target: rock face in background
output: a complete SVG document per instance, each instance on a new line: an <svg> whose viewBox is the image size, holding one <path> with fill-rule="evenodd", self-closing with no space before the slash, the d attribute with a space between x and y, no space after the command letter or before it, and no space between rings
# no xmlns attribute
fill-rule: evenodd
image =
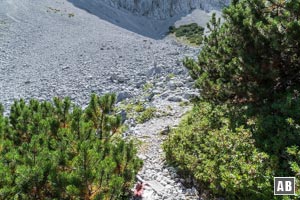
<svg viewBox="0 0 300 200"><path fill-rule="evenodd" d="M224 5L228 5L230 1L228 0L96 0L99 1L103 1L107 4L113 7L124 9L134 14L148 17L154 19L164 20L177 15L181 15L186 14L190 12L195 9L201 9L206 11L217 10L221 9Z"/></svg>
<svg viewBox="0 0 300 200"><path fill-rule="evenodd" d="M195 22L204 27L211 17L212 12L220 13L221 8L229 4L230 0L66 0L75 6L84 10L102 19L118 26L141 35L155 39L163 39L168 31L169 26L176 25L176 23L180 24L193 23Z"/></svg>

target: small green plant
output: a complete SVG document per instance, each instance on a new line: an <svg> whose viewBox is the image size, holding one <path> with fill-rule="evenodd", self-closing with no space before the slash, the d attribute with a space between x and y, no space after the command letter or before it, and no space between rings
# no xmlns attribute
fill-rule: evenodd
<svg viewBox="0 0 300 200"><path fill-rule="evenodd" d="M134 107L134 105L130 103L128 104L127 104L123 106L125 110L125 111L129 113L130 111L131 113Z"/></svg>
<svg viewBox="0 0 300 200"><path fill-rule="evenodd" d="M172 73L168 74L167 77L171 79L175 77L176 76Z"/></svg>
<svg viewBox="0 0 300 200"><path fill-rule="evenodd" d="M70 13L68 14L69 18L74 17L76 15L74 13Z"/></svg>
<svg viewBox="0 0 300 200"><path fill-rule="evenodd" d="M122 124L119 129L120 132L123 133L129 130L129 129L128 125Z"/></svg>
<svg viewBox="0 0 300 200"><path fill-rule="evenodd" d="M164 110L163 110L158 113L158 117L164 117L172 115L171 113Z"/></svg>
<svg viewBox="0 0 300 200"><path fill-rule="evenodd" d="M176 29L176 27L174 26L170 26L169 29L169 33L174 33Z"/></svg>
<svg viewBox="0 0 300 200"><path fill-rule="evenodd" d="M134 111L139 113L140 112L146 111L145 110L145 108L142 102L138 102L134 107Z"/></svg>
<svg viewBox="0 0 300 200"><path fill-rule="evenodd" d="M202 43L203 38L202 37L204 32L204 28L200 26L196 23L193 23L189 24L180 26L177 28L174 26L170 26L169 29L169 33L174 34L175 34L176 37L180 38L184 38L190 43L198 45L201 45Z"/></svg>
<svg viewBox="0 0 300 200"><path fill-rule="evenodd" d="M140 101L139 101L135 103L133 102L128 102L125 104L120 104L118 107L118 109L119 111L123 109L123 111L124 109L127 113L132 114L135 112L140 113L138 112L142 112L146 109L145 108L142 102Z"/></svg>
<svg viewBox="0 0 300 200"><path fill-rule="evenodd" d="M153 84L152 83L148 83L148 82L144 84L143 89L145 91L149 91L152 87L153 89Z"/></svg>
<svg viewBox="0 0 300 200"><path fill-rule="evenodd" d="M182 103L181 101L179 105L182 107L188 106L189 104L189 102L187 101L182 101Z"/></svg>
<svg viewBox="0 0 300 200"><path fill-rule="evenodd" d="M156 108L152 107L150 107L146 109L136 118L137 123L145 123L145 122L150 120L151 119L155 116Z"/></svg>

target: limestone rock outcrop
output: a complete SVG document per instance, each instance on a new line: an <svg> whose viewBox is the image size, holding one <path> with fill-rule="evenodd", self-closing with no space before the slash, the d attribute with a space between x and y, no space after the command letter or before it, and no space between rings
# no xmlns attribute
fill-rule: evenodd
<svg viewBox="0 0 300 200"><path fill-rule="evenodd" d="M229 4L230 0L96 0L98 1L102 1L111 6L120 9L124 9L136 15L145 16L154 19L158 19L160 20L167 19L174 16L186 14L197 8L207 11L214 10L218 10Z"/></svg>

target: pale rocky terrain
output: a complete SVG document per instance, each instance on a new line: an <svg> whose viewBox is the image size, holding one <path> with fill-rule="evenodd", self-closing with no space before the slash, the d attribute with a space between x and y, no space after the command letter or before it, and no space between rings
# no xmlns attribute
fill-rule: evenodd
<svg viewBox="0 0 300 200"><path fill-rule="evenodd" d="M206 11L210 11L215 9L219 10L227 4L229 4L229 0L89 0L95 2L104 2L111 6L119 9L123 9L127 10L136 15L142 16L146 16L153 19L165 20L175 16L183 16L189 13L195 9L200 9ZM75 2L79 0L70 0Z"/></svg>
<svg viewBox="0 0 300 200"><path fill-rule="evenodd" d="M144 199L199 199L196 189L192 187L184 187L185 184L191 185L191 180L184 180L177 175L175 169L166 165L161 145L166 135L159 134L168 127L172 128L178 124L182 116L190 107L182 104L199 93L193 88L193 81L189 76L181 61L185 56L196 57L201 48L191 47L178 43L172 36L165 36L169 25L196 22L204 26L211 14L200 10L195 11L188 15L179 17L174 16L164 20L151 17L160 15L151 10L149 16L139 16L140 10L133 14L125 5L120 9L111 5L106 1L82 0L3 0L0 3L0 103L4 105L7 114L9 107L15 99L22 98L26 100L33 98L41 100L50 100L55 96L62 97L69 96L75 103L84 107L87 103L91 93L102 94L115 92L118 98L118 106L127 101L142 101L147 107L156 107L157 111L154 118L142 124L137 124L134 118L126 117L127 113L123 111L124 119L129 128L123 136L138 138L144 145L139 155L144 161L144 166L138 175L149 184L144 195ZM145 90L146 85L152 86ZM209 8L214 9L210 4Z"/></svg>
<svg viewBox="0 0 300 200"><path fill-rule="evenodd" d="M74 6L66 0L44 0L40 1L24 0L20 1L14 0L0 1L0 14L1 18L0 29L0 101L7 108L15 98L37 98L43 100L50 100L54 96L69 96L79 104L85 104L92 92L99 94L110 92L127 92L128 97L139 95L139 87L149 78L156 74L163 75L171 73L178 75L186 74L186 70L182 67L181 59L186 56L195 56L198 52L199 48L191 48L177 43L171 38L167 37L161 40L155 40L149 37L145 37L114 25ZM152 74L148 75L155 63L158 69ZM70 17L71 13L75 16Z"/></svg>

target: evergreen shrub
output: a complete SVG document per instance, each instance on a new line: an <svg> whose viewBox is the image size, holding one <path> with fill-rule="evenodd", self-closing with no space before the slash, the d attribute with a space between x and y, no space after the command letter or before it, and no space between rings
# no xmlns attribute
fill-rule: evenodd
<svg viewBox="0 0 300 200"><path fill-rule="evenodd" d="M69 98L61 99L55 97L53 102L40 102L32 99L28 104L23 100L15 101L11 108L8 118L1 111L0 118L0 199L124 199L128 197L136 174L143 162L136 156L137 150L132 140L125 140L120 137L121 118L114 111L115 95L105 95L101 97L92 94L88 107L84 110L72 104Z"/></svg>
<svg viewBox="0 0 300 200"><path fill-rule="evenodd" d="M192 113L170 137L164 144L167 158L170 162L174 162L179 168L196 178L200 188L209 188L212 194L224 196L230 199L250 199L244 195L248 195L253 199L276 199L269 196L272 186L272 177L277 176L299 176L300 116L300 24L300 1L264 0L233 0L230 5L223 10L224 24L214 14L208 26L209 35L204 37L202 49L197 60L190 58L184 59L184 65L189 69L191 77L195 79L195 84L200 92L200 100L195 106ZM226 178L231 176L231 180Z"/></svg>

